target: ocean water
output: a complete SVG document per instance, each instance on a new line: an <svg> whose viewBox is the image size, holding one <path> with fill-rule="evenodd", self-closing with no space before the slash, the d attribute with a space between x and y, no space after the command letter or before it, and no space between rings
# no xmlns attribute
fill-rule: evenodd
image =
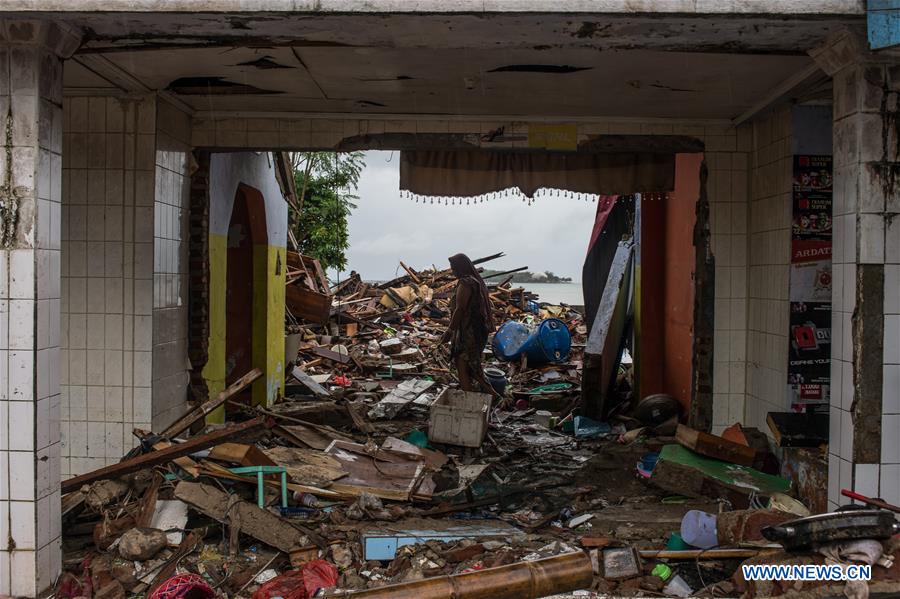
<svg viewBox="0 0 900 599"><path fill-rule="evenodd" d="M576 306L583 306L584 302L582 288L582 283L512 283L512 287L524 287L526 290L539 295L539 302L558 303L564 303Z"/></svg>
<svg viewBox="0 0 900 599"><path fill-rule="evenodd" d="M538 302L544 302L553 304L564 303L574 306L583 306L584 302L582 289L582 285L579 281L578 283L511 283L511 287L515 288L519 287L523 287L527 290L540 296ZM386 282L378 280L369 280L368 283L376 285Z"/></svg>

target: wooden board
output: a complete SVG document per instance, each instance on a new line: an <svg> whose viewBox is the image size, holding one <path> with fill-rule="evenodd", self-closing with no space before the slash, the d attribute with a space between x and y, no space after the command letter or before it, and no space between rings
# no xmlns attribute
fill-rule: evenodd
<svg viewBox="0 0 900 599"><path fill-rule="evenodd" d="M147 469L213 446L245 433L257 430L266 424L266 420L260 417L243 423L225 428L192 438L185 442L174 445L155 451L84 474L63 481L61 485L62 493L70 492L94 481L114 478L140 470Z"/></svg>
<svg viewBox="0 0 900 599"><path fill-rule="evenodd" d="M231 496L210 485L181 481L175 487L175 497L189 504L207 516L233 527L237 526L241 531L268 545L287 553L310 544L308 537L281 518L270 512L235 496Z"/></svg>
<svg viewBox="0 0 900 599"><path fill-rule="evenodd" d="M294 367L291 371L291 375L298 381L305 386L317 396L330 396L330 392L299 367Z"/></svg>
<svg viewBox="0 0 900 599"><path fill-rule="evenodd" d="M362 445L336 441L326 449L325 453L333 457L341 464L341 469L348 471L348 476L333 484L330 488L335 491L348 494L359 494L366 492L384 499L399 501L407 501L419 482L419 478L423 474L424 466L421 462L400 458L393 454L389 456L396 461L382 461L382 456L375 457L365 453Z"/></svg>
<svg viewBox="0 0 900 599"><path fill-rule="evenodd" d="M319 486L328 486L334 481L347 476L348 472L342 469L340 463L336 459L321 452L307 449L275 446L269 449L264 450L268 458L278 465L286 468L289 478L298 483Z"/></svg>
<svg viewBox="0 0 900 599"><path fill-rule="evenodd" d="M220 392L215 398L208 400L196 408L190 411L164 430L160 435L165 438L171 439L187 430L196 422L224 404L230 398L240 392L264 374L260 369L255 368Z"/></svg>
<svg viewBox="0 0 900 599"><path fill-rule="evenodd" d="M330 316L331 304L331 296L308 289L298 285L285 285L285 298L288 309L294 316L314 323L325 324Z"/></svg>
<svg viewBox="0 0 900 599"><path fill-rule="evenodd" d="M736 509L746 509L749 505L749 495L754 491L763 495L770 495L775 492L790 493L791 481L780 477L769 475L747 467L709 458L695 453L677 444L670 444L663 447L649 482L673 493L706 499L724 498L729 500Z"/></svg>
<svg viewBox="0 0 900 599"><path fill-rule="evenodd" d="M630 242L620 242L616 251L596 314L591 327L584 352L584 365L582 381L582 398L584 414L598 420L603 420L612 406L608 402L616 375L629 319L630 304L629 304L634 245Z"/></svg>
<svg viewBox="0 0 900 599"><path fill-rule="evenodd" d="M676 430L676 440L683 446L701 455L728 462L752 467L756 460L756 451L748 446L739 444L720 437L679 424Z"/></svg>
<svg viewBox="0 0 900 599"><path fill-rule="evenodd" d="M208 458L234 464L239 464L243 466L267 466L276 465L263 451L253 445L234 443L223 443L216 446L211 449Z"/></svg>
<svg viewBox="0 0 900 599"><path fill-rule="evenodd" d="M779 447L817 447L823 444L827 444L829 440L829 416L825 414L802 414L786 412L768 412L767 417L767 423Z"/></svg>
<svg viewBox="0 0 900 599"><path fill-rule="evenodd" d="M333 440L330 436L326 435L311 427L300 425L285 425L273 427L273 432L292 443L299 446L304 446L320 450L324 450L330 445Z"/></svg>

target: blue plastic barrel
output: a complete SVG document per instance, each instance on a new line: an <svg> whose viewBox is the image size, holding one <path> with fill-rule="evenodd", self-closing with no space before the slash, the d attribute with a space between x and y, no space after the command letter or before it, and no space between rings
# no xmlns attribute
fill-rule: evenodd
<svg viewBox="0 0 900 599"><path fill-rule="evenodd" d="M518 322L510 321L503 324L497 332L492 343L493 352L498 359L505 361L517 360L524 352L528 357L528 365L535 366L552 362L563 362L567 359L571 346L571 336L564 322L556 318L551 318L541 322L534 330Z"/></svg>
<svg viewBox="0 0 900 599"><path fill-rule="evenodd" d="M525 325L515 321L506 321L498 330L495 334L492 343L492 351L497 358L502 361L512 361L517 359L522 353L522 347L528 339L532 331Z"/></svg>

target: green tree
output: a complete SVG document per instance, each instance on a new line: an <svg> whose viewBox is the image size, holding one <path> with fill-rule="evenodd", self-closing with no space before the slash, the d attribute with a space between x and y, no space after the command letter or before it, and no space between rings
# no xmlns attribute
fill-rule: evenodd
<svg viewBox="0 0 900 599"><path fill-rule="evenodd" d="M332 152L302 152L292 154L292 164L299 204L290 208L290 227L300 252L318 259L325 270L332 268L343 270L346 266L346 251L349 246L348 217L356 206L358 183L365 164L363 152L336 153Z"/></svg>

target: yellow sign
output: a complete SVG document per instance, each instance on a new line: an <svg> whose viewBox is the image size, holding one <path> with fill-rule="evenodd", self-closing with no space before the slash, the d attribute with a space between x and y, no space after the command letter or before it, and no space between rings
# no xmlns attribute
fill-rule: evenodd
<svg viewBox="0 0 900 599"><path fill-rule="evenodd" d="M541 148L551 150L564 150L573 151L577 150L577 128L576 124L529 124L528 135L529 148Z"/></svg>

